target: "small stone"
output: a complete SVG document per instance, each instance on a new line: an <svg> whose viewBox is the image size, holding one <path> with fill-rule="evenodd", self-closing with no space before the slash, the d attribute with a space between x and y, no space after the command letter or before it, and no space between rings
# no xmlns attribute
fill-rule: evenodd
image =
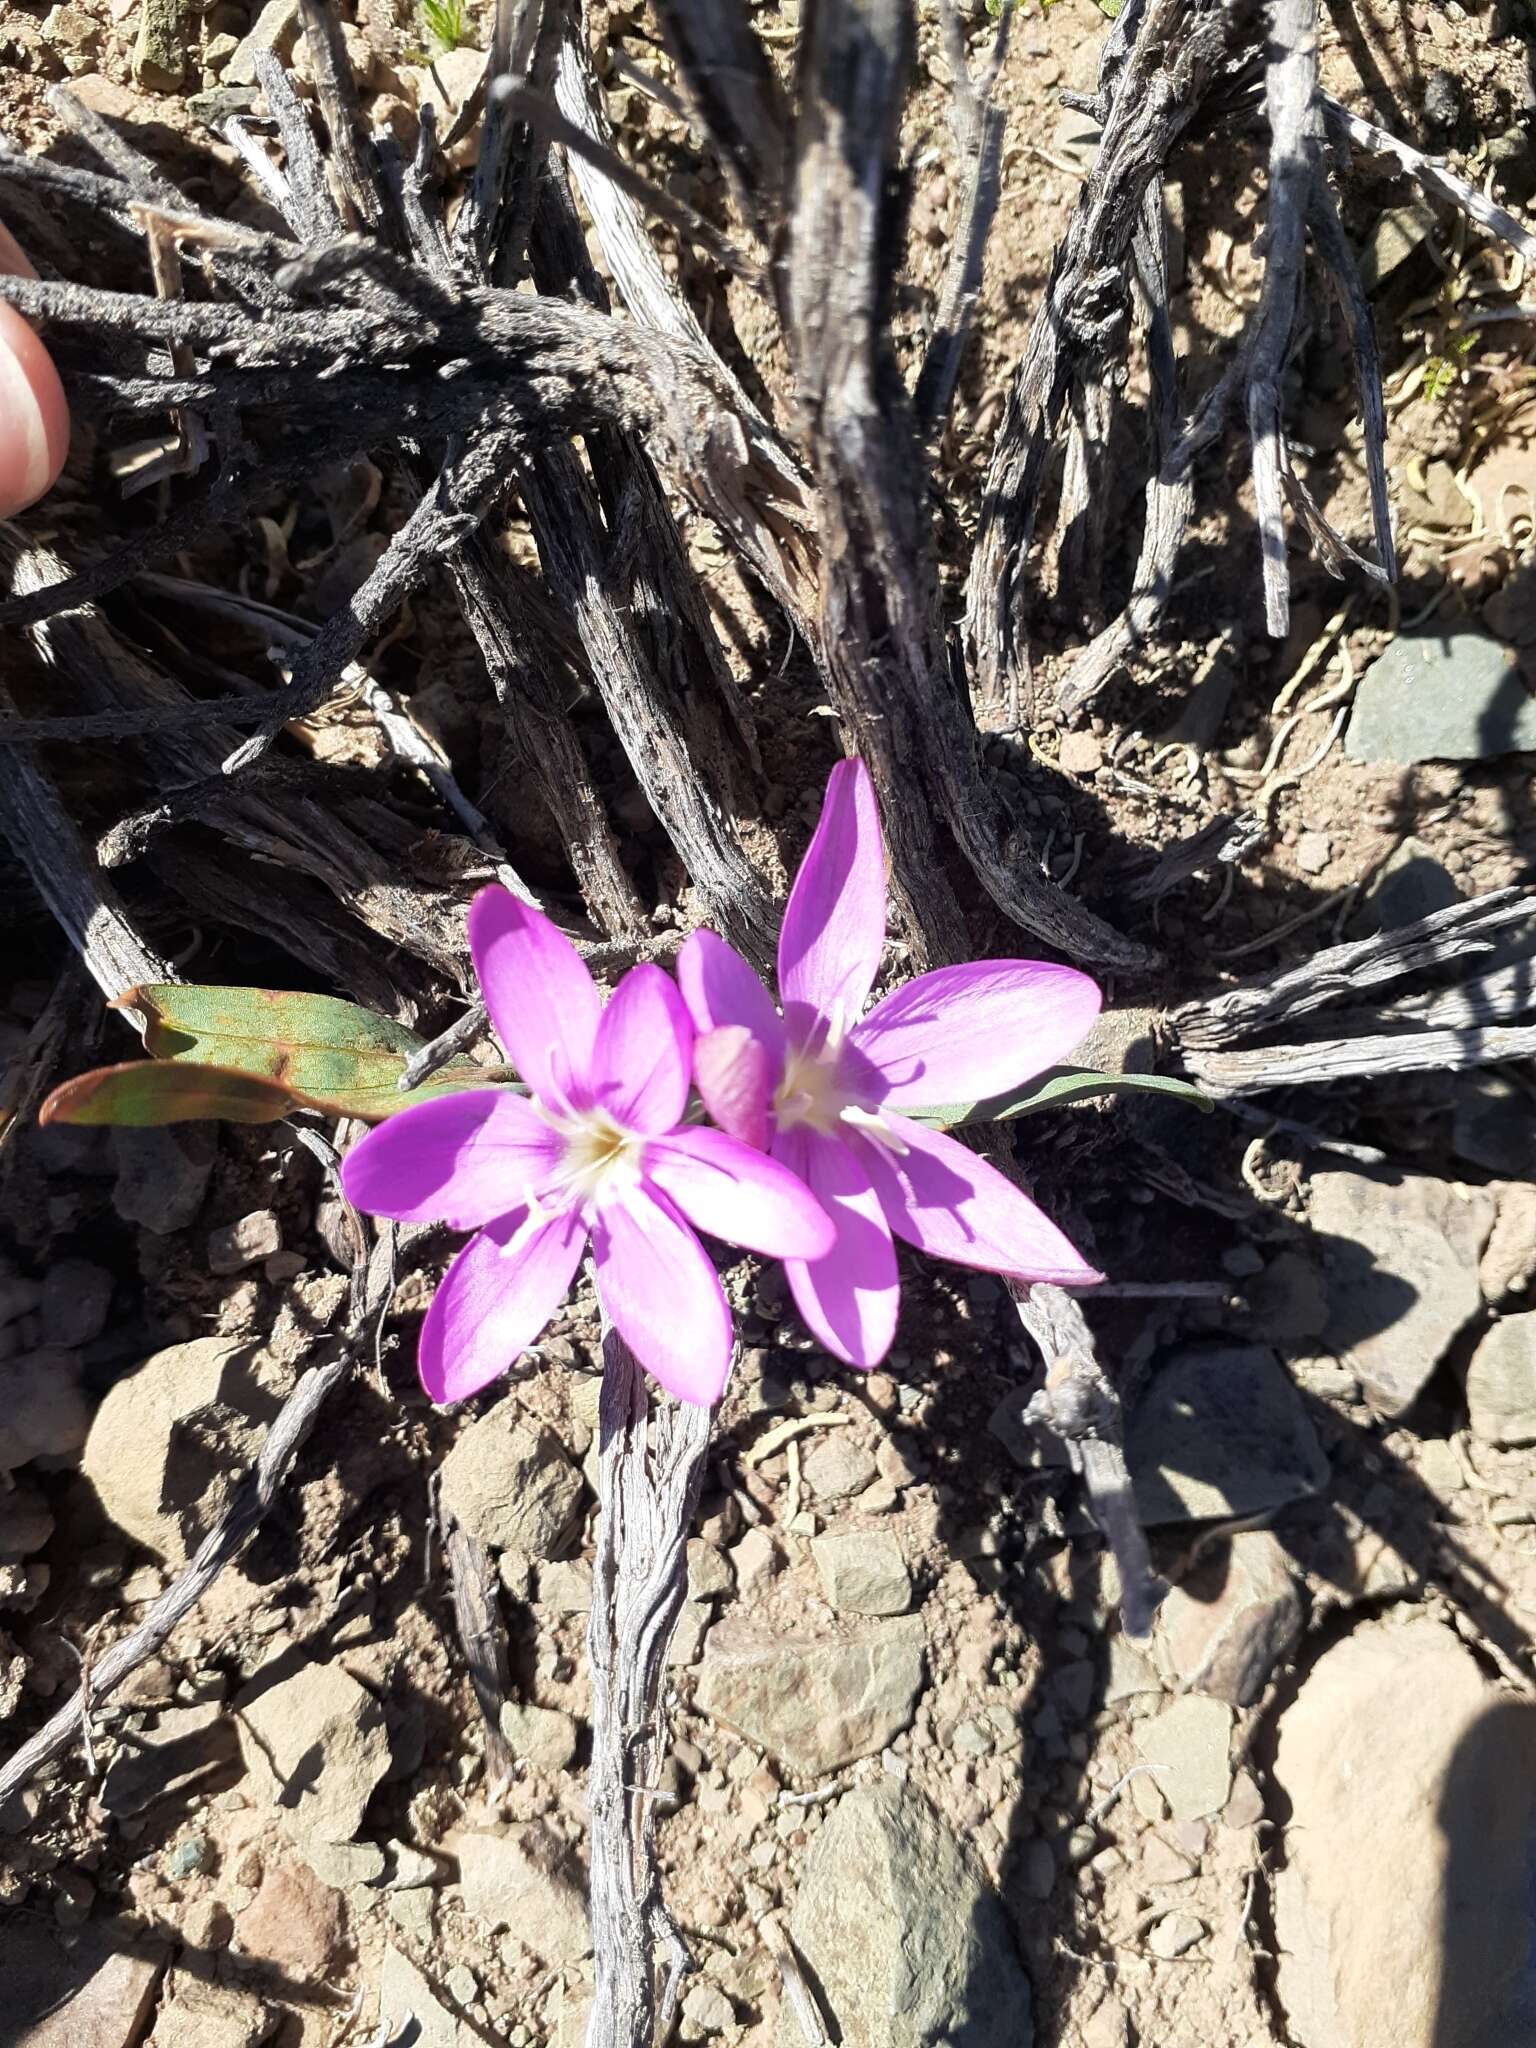
<svg viewBox="0 0 1536 2048"><path fill-rule="evenodd" d="M814 1778L883 1749L911 1720L923 1681L924 1637L920 1621L911 1618L876 1624L843 1641L821 1641L777 1634L763 1638L725 1622L710 1632L698 1682L697 1705L712 1719L735 1730L793 1770Z"/></svg>
<svg viewBox="0 0 1536 2048"><path fill-rule="evenodd" d="M1399 635L1362 676L1345 736L1345 753L1354 761L1411 764L1429 760L1480 761L1536 749L1536 699L1524 684L1519 664L1502 641L1478 629L1429 628Z"/></svg>
<svg viewBox="0 0 1536 2048"><path fill-rule="evenodd" d="M391 1920L424 1946L432 1938L434 1902L433 1892L428 1886L401 1888L389 1894L387 1903Z"/></svg>
<svg viewBox="0 0 1536 2048"><path fill-rule="evenodd" d="M687 1541L687 1596L694 1601L706 1601L729 1595L735 1588L735 1575L730 1561L718 1546L696 1536Z"/></svg>
<svg viewBox="0 0 1536 2048"><path fill-rule="evenodd" d="M216 1153L216 1125L196 1123L143 1129L114 1129L110 1135L118 1173L112 1195L113 1208L121 1220L164 1236L192 1224L202 1206Z"/></svg>
<svg viewBox="0 0 1536 2048"><path fill-rule="evenodd" d="M966 2048L1032 2048L1031 1993L1001 1901L974 1873L949 1830L917 1788L886 1778L843 1794L818 1832L801 1873L788 1929L795 1949L813 1976L832 2037L850 2048L931 2048L940 2043L964 2043ZM777 2048L805 2048L801 2027L786 2000L778 2021Z"/></svg>
<svg viewBox="0 0 1536 2048"><path fill-rule="evenodd" d="M1358 1378L1375 1413L1391 1419L1408 1412L1452 1342L1482 1306L1476 1270L1496 1212L1490 1195L1426 1176L1406 1175L1396 1182L1353 1171L1329 1170L1312 1174L1307 1195L1310 1220L1323 1245L1331 1313L1324 1334L1327 1348Z"/></svg>
<svg viewBox="0 0 1536 2048"><path fill-rule="evenodd" d="M1351 936L1362 937L1401 928L1463 900L1457 883L1426 843L1411 834L1401 840L1385 864L1377 871L1350 925Z"/></svg>
<svg viewBox="0 0 1536 2048"><path fill-rule="evenodd" d="M1063 734L1058 751L1058 764L1063 773L1079 777L1092 776L1103 764L1103 753L1101 741L1090 731L1071 731Z"/></svg>
<svg viewBox="0 0 1536 2048"><path fill-rule="evenodd" d="M505 1399L463 1431L440 1468L440 1492L443 1506L476 1540L493 1550L512 1549L538 1559L553 1559L565 1548L574 1529L583 1492L582 1481L551 1429L522 1420L514 1400Z"/></svg>
<svg viewBox="0 0 1536 2048"><path fill-rule="evenodd" d="M165 1873L170 1882L180 1882L191 1876L205 1873L212 1868L215 1860L212 1845L207 1835L193 1834L183 1838L172 1847L165 1860Z"/></svg>
<svg viewBox="0 0 1536 2048"><path fill-rule="evenodd" d="M43 40L62 57L66 71L72 75L93 70L103 34L100 25L84 7L72 4L54 5L42 22Z"/></svg>
<svg viewBox="0 0 1536 2048"><path fill-rule="evenodd" d="M244 37L223 74L226 85L249 86L256 84L256 57L267 50L282 62L292 54L298 33L299 23L298 0L267 0L248 35Z"/></svg>
<svg viewBox="0 0 1536 2048"><path fill-rule="evenodd" d="M106 1810L119 1819L138 1815L159 1798L173 1795L182 1800L193 1791L204 1796L230 1782L238 1766L239 1744L236 1728L220 1705L212 1703L187 1707L173 1707L156 1715L153 1728L122 1742L102 1782L99 1795Z"/></svg>
<svg viewBox="0 0 1536 2048"><path fill-rule="evenodd" d="M1315 875L1325 870L1332 858L1332 844L1328 834L1310 830L1299 835L1295 847L1295 856L1298 867L1305 873Z"/></svg>
<svg viewBox="0 0 1536 2048"><path fill-rule="evenodd" d="M1145 1837L1138 1847L1137 1873L1139 1880L1148 1885L1161 1886L1186 1881L1196 1873L1196 1863L1155 1832Z"/></svg>
<svg viewBox="0 0 1536 2048"><path fill-rule="evenodd" d="M860 1492L875 1481L878 1475L875 1459L863 1445L850 1439L847 1430L840 1430L816 1442L803 1456L801 1468L804 1483L814 1499L825 1502L846 1498Z"/></svg>
<svg viewBox="0 0 1536 2048"><path fill-rule="evenodd" d="M1049 1897L1056 1883L1057 1871L1056 1859L1050 1844L1039 1836L1026 1843L1021 1856L1019 1867L1019 1883L1026 1896L1037 1901L1043 1901Z"/></svg>
<svg viewBox="0 0 1536 2048"><path fill-rule="evenodd" d="M1424 82L1423 103L1425 117L1430 126L1442 130L1453 129L1458 123L1461 113L1461 88L1454 74L1442 67L1436 67L1429 72Z"/></svg>
<svg viewBox="0 0 1536 2048"><path fill-rule="evenodd" d="M492 1934L509 1927L521 1943L551 1967L574 1961L591 1950L584 1894L579 1874L562 1844L540 1823L534 1823L506 1835L462 1831L445 1844L458 1859L464 1904Z"/></svg>
<svg viewBox="0 0 1536 2048"><path fill-rule="evenodd" d="M338 1892L351 1892L355 1887L378 1884L386 1874L387 1860L383 1849L375 1843L330 1842L314 1836L299 1844L300 1852L309 1868L324 1885Z"/></svg>
<svg viewBox="0 0 1536 2048"><path fill-rule="evenodd" d="M558 1614L582 1614L590 1612L593 1598L592 1567L586 1559L542 1564L538 1571L538 1604Z"/></svg>
<svg viewBox="0 0 1536 2048"><path fill-rule="evenodd" d="M78 1353L55 1348L22 1353L0 1365L0 1452L0 1469L14 1469L33 1457L71 1457L85 1445L91 1429L92 1410L81 1388L81 1363Z"/></svg>
<svg viewBox="0 0 1536 2048"><path fill-rule="evenodd" d="M736 2023L735 2011L729 1999L715 1985L701 1981L694 1984L684 1996L682 2003L682 2016L685 2029L697 2037L713 2036L733 2028Z"/></svg>
<svg viewBox="0 0 1536 2048"><path fill-rule="evenodd" d="M752 1527L730 1551L730 1562L737 1584L744 1590L777 1571L780 1561L780 1553L772 1537L764 1527Z"/></svg>
<svg viewBox="0 0 1536 2048"><path fill-rule="evenodd" d="M428 1887L440 1881L443 1875L442 1867L437 1858L425 1850L402 1841L393 1841L388 1844L390 1860L389 1871L384 1888L391 1891Z"/></svg>
<svg viewBox="0 0 1536 2048"><path fill-rule="evenodd" d="M551 1709L506 1701L500 1709L500 1730L515 1756L539 1769L563 1770L573 1762L577 1750L578 1724L570 1715Z"/></svg>
<svg viewBox="0 0 1536 2048"><path fill-rule="evenodd" d="M1105 1706L1118 1705L1131 1698L1161 1692L1161 1681L1145 1654L1123 1636L1117 1635L1111 1639L1109 1649L1109 1670L1105 1693Z"/></svg>
<svg viewBox="0 0 1536 2048"><path fill-rule="evenodd" d="M1385 211L1377 220L1358 259L1359 276L1366 290L1370 292L1416 254L1438 226L1434 210L1423 200L1414 200L1402 206Z"/></svg>
<svg viewBox="0 0 1536 2048"><path fill-rule="evenodd" d="M1249 1771L1241 1769L1234 1773L1232 1789L1221 1815L1224 1825L1234 1829L1242 1829L1254 1826L1264 1818L1265 1810L1263 1795L1255 1779Z"/></svg>
<svg viewBox="0 0 1536 2048"><path fill-rule="evenodd" d="M220 1276L228 1276L261 1262L281 1249L281 1230L277 1217L271 1210L252 1212L210 1233L207 1246L207 1259L210 1272Z"/></svg>
<svg viewBox="0 0 1536 2048"><path fill-rule="evenodd" d="M345 1941L344 1913L338 1896L301 1863L272 1862L267 1865L254 1901L239 1914L235 1922L235 1937L243 1953L302 1983L327 1981Z"/></svg>
<svg viewBox="0 0 1536 2048"><path fill-rule="evenodd" d="M1283 1346L1322 1335L1329 1318L1329 1299L1317 1264L1298 1251L1285 1251L1276 1256L1246 1290L1247 1305L1255 1326L1267 1342Z"/></svg>
<svg viewBox="0 0 1536 2048"><path fill-rule="evenodd" d="M1496 1320L1479 1342L1468 1368L1467 1393L1471 1431L1482 1442L1504 1446L1520 1446L1536 1443L1536 1310Z"/></svg>
<svg viewBox="0 0 1536 2048"><path fill-rule="evenodd" d="M1082 2027L1084 2048L1130 2048L1131 2039L1130 2022L1126 2009L1113 1994L1107 1994Z"/></svg>
<svg viewBox="0 0 1536 2048"><path fill-rule="evenodd" d="M1275 1779L1290 1812L1274 1899L1279 1994L1295 2041L1348 2043L1350 2048L1447 2048L1451 2041L1513 2047L1530 2039L1536 1972L1532 1964L1530 1875L1536 1853L1536 1709L1487 1681L1472 1654L1440 1623L1421 1617L1401 1626L1361 1627L1323 1653L1278 1721Z"/></svg>
<svg viewBox="0 0 1536 2048"><path fill-rule="evenodd" d="M479 1983L473 1971L463 1964L455 1964L448 1972L444 1981L445 1991L461 2006L468 2006L478 1997Z"/></svg>
<svg viewBox="0 0 1536 2048"><path fill-rule="evenodd" d="M1512 1182L1536 1178L1536 1119L1531 1118L1529 1098L1511 1082L1498 1075L1482 1072L1454 1076L1451 1144L1458 1157Z"/></svg>
<svg viewBox="0 0 1536 2048"><path fill-rule="evenodd" d="M254 1994L200 1976L183 1967L174 1972L170 2002L162 2002L155 2017L153 2048L257 2048L268 2039L277 2015Z"/></svg>
<svg viewBox="0 0 1536 2048"><path fill-rule="evenodd" d="M45 1343L76 1351L99 1336L106 1325L113 1288L112 1276L102 1267L82 1258L72 1257L57 1262L43 1277L40 1307Z"/></svg>
<svg viewBox="0 0 1536 2048"><path fill-rule="evenodd" d="M898 1540L891 1534L848 1532L818 1536L812 1541L811 1550L826 1599L836 1612L867 1616L889 1616L903 1614L910 1608L912 1592L910 1575Z"/></svg>
<svg viewBox="0 0 1536 2048"><path fill-rule="evenodd" d="M1161 1918L1150 1931L1148 1946L1152 1954L1163 1960L1172 1960L1194 1948L1205 1936L1206 1928L1198 1918L1188 1912L1178 1911Z"/></svg>
<svg viewBox="0 0 1536 2048"><path fill-rule="evenodd" d="M1206 1694L1235 1706L1248 1706L1258 1699L1273 1669L1294 1647L1303 1625L1300 1598L1283 1548L1268 1529L1241 1532L1170 1591L1158 1611L1155 1642L1165 1674L1181 1688Z"/></svg>
<svg viewBox="0 0 1536 2048"><path fill-rule="evenodd" d="M5 1985L8 2028L20 2027L12 2036L28 2048L129 2048L143 2037L166 1960L165 1949L123 1945L88 1929L83 1937L74 1937L68 1951L39 1927L29 1940L14 1919L6 1932Z"/></svg>
<svg viewBox="0 0 1536 2048"><path fill-rule="evenodd" d="M1065 1721L1070 1725L1086 1720L1090 1712L1097 1683L1097 1673L1092 1661L1077 1658L1059 1667L1051 1678L1051 1691Z"/></svg>
<svg viewBox="0 0 1536 2048"><path fill-rule="evenodd" d="M389 1942L385 1948L379 1987L379 2013L387 2031L382 2037L390 2042L409 2040L414 2048L466 2048L479 2038L462 2025L443 2004L425 1976L402 1951Z"/></svg>
<svg viewBox="0 0 1536 2048"><path fill-rule="evenodd" d="M685 1668L698 1662L702 1653L705 1639L714 1621L714 1609L710 1604L685 1600L680 1610L676 1627L668 1650L667 1663L670 1668Z"/></svg>
<svg viewBox="0 0 1536 2048"><path fill-rule="evenodd" d="M1498 1306L1527 1291L1536 1275L1536 1187L1513 1185L1498 1189L1496 1219L1478 1267L1479 1287L1485 1299Z"/></svg>
<svg viewBox="0 0 1536 2048"><path fill-rule="evenodd" d="M248 1348L227 1337L205 1337L158 1352L111 1388L96 1413L84 1448L81 1471L96 1491L106 1516L123 1532L173 1566L183 1566L203 1533L229 1504L245 1470L254 1462L266 1426L278 1409L277 1393L258 1377L258 1360Z"/></svg>
<svg viewBox="0 0 1536 2048"><path fill-rule="evenodd" d="M1158 1789L1175 1819L1199 1819L1218 1814L1226 1802L1230 1787L1229 1743L1233 1717L1230 1709L1220 1701L1192 1695L1175 1701L1154 1717L1136 1724L1136 1745L1142 1760L1155 1766Z"/></svg>
<svg viewBox="0 0 1536 2048"><path fill-rule="evenodd" d="M256 1788L270 1801L284 1830L297 1842L350 1843L360 1827L368 1801L390 1768L390 1746L377 1700L338 1664L310 1663L271 1685L259 1674L233 1702L248 1768ZM380 1875L384 1856L378 1851Z"/></svg>
<svg viewBox="0 0 1536 2048"><path fill-rule="evenodd" d="M1256 1514L1320 1492L1327 1483L1329 1466L1301 1400L1275 1354L1264 1347L1190 1347L1174 1353L1158 1371L1132 1413L1126 1446L1139 1512L1147 1525Z"/></svg>

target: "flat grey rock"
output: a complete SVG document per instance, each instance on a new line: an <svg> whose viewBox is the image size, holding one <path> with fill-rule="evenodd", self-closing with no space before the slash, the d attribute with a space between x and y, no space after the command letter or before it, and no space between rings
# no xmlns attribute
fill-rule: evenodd
<svg viewBox="0 0 1536 2048"><path fill-rule="evenodd" d="M1397 1181L1368 1174L1332 1169L1312 1174L1309 1188L1308 1213L1323 1257L1330 1305L1324 1345L1358 1378L1372 1407L1383 1417L1398 1417L1412 1406L1456 1336L1481 1308L1477 1263L1494 1221L1495 1205L1489 1193L1424 1175L1405 1175Z"/></svg>
<svg viewBox="0 0 1536 2048"><path fill-rule="evenodd" d="M837 2041L850 2048L1032 2048L1031 1990L1000 1900L965 1861L958 1843L917 1788L888 1781L848 1792L831 1812L806 1861L789 1927L794 1946L808 1967ZM778 2048L803 2048L803 2032L788 2003L781 2009Z"/></svg>
<svg viewBox="0 0 1536 2048"><path fill-rule="evenodd" d="M1273 1351L1257 1346L1229 1346L1180 1350L1169 1357L1140 1398L1128 1424L1127 1453L1140 1517L1148 1526L1260 1513L1318 1493L1327 1483L1329 1467L1301 1397Z"/></svg>
<svg viewBox="0 0 1536 2048"><path fill-rule="evenodd" d="M1360 762L1409 764L1429 760L1486 760L1517 752L1536 751L1536 702L1508 648L1496 638L1474 629L1400 634L1363 675L1345 738L1347 756Z"/></svg>

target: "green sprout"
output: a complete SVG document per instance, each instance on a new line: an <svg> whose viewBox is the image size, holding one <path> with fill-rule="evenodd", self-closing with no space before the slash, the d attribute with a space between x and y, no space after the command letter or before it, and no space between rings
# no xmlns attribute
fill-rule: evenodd
<svg viewBox="0 0 1536 2048"><path fill-rule="evenodd" d="M438 52L445 54L458 48L469 39L470 29L463 0L420 0L420 16L424 30Z"/></svg>
<svg viewBox="0 0 1536 2048"><path fill-rule="evenodd" d="M1451 338L1447 344L1447 353L1430 355L1426 363L1423 382L1424 394L1429 403L1439 405L1454 387L1462 363L1475 345L1476 335L1469 333Z"/></svg>

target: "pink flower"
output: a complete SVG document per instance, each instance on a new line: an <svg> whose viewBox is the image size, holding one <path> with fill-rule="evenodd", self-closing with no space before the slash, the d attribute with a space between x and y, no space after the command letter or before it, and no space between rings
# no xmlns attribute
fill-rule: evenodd
<svg viewBox="0 0 1536 2048"><path fill-rule="evenodd" d="M1063 1058L1095 1018L1102 998L1094 982L1071 968L1029 961L993 961L940 969L900 986L859 1019L880 963L886 924L884 857L873 788L861 762L844 760L831 773L822 815L789 897L777 948L781 1013L749 965L712 932L694 932L679 955L678 983L701 1034L693 1054L696 1085L715 1122L747 1144L763 1147L806 1182L838 1228L829 1253L790 1256L785 1267L800 1314L822 1345L850 1365L873 1367L894 1338L900 1290L892 1234L940 1257L1021 1280L1082 1284L1101 1278L1027 1196L963 1145L899 1112L1001 1094Z"/></svg>
<svg viewBox="0 0 1536 2048"><path fill-rule="evenodd" d="M411 1108L384 1121L350 1150L342 1170L345 1195L360 1210L405 1221L442 1221L477 1233L450 1265L426 1318L418 1347L421 1380L434 1401L460 1400L490 1383L532 1344L565 1296L590 1235L601 1303L638 1360L666 1389L688 1402L712 1404L722 1393L731 1361L732 1324L719 1279L690 1222L727 1241L775 1256L819 1258L835 1240L829 1220L795 1174L720 1130L683 1126L694 1029L675 986L657 966L638 965L621 979L605 1009L581 957L547 918L500 887L490 887L470 907L469 940L478 978L498 1035L530 1094L479 1088Z"/></svg>

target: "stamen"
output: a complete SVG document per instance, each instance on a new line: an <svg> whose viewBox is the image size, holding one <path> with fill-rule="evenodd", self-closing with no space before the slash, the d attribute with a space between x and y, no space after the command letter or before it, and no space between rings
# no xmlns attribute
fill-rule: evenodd
<svg viewBox="0 0 1536 2048"><path fill-rule="evenodd" d="M853 1125L882 1149L898 1157L908 1156L911 1148L898 1132L887 1123L879 1110L871 1110L850 1103L841 1110L841 1120Z"/></svg>

